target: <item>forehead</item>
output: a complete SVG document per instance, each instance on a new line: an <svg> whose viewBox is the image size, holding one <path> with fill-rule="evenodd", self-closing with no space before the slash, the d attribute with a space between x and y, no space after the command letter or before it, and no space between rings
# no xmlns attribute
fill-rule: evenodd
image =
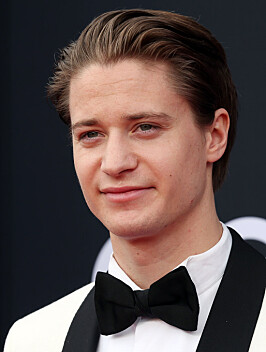
<svg viewBox="0 0 266 352"><path fill-rule="evenodd" d="M81 118L98 117L110 115L120 116L127 114L132 114L145 111L163 112L167 114L174 114L177 108L181 110L186 100L178 95L174 89L170 85L168 77L169 70L167 65L163 63L143 62L136 60L125 60L114 64L107 65L93 64L83 69L75 76L71 80L70 84L69 105L72 124Z"/></svg>
<svg viewBox="0 0 266 352"><path fill-rule="evenodd" d="M168 66L163 63L156 63L148 61L132 60L127 59L116 63L105 64L105 65L95 63L85 67L78 72L70 81L70 94L73 94L78 82L79 88L87 90L87 93L94 94L101 92L110 91L110 84L113 89L130 89L135 86L146 86L146 88L150 88L153 84L155 89L158 78L167 85L167 81ZM148 77L150 81L146 81Z"/></svg>

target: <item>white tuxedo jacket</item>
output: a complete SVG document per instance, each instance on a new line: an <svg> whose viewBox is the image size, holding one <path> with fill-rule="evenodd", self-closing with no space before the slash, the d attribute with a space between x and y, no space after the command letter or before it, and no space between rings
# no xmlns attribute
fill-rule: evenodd
<svg viewBox="0 0 266 352"><path fill-rule="evenodd" d="M230 229L233 240L232 248L224 275L214 301L196 352L266 352L266 299L265 295L266 279L266 261L261 255L244 242L234 230ZM94 284L92 283L49 305L17 321L10 330L6 342L4 352L96 352L99 336L94 303Z"/></svg>

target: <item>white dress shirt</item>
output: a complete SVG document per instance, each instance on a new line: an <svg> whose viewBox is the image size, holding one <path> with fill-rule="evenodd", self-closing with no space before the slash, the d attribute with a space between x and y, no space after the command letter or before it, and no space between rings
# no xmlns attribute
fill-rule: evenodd
<svg viewBox="0 0 266 352"><path fill-rule="evenodd" d="M196 350L214 299L223 275L231 249L232 241L231 234L223 223L223 233L221 239L214 247L203 253L189 257L178 266L185 266L191 278L195 285L198 296L200 309L199 314L198 327L196 331L188 332L170 325L158 319L153 318L139 317L133 325L121 332L113 335L105 336L101 335L99 341L97 352L178 352L195 352ZM134 290L141 290L126 274L119 266L113 256L111 256L108 271L110 274L124 282Z"/></svg>

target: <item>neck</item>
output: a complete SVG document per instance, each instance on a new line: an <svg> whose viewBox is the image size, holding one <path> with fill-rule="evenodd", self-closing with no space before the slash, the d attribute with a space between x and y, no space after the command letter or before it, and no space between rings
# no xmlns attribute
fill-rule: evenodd
<svg viewBox="0 0 266 352"><path fill-rule="evenodd" d="M212 201L208 202L209 206L201 207L196 209L186 217L186 216L177 223L173 224L156 234L152 236L133 239L128 239L111 234L111 239L115 258L119 265L125 272L139 287L144 289L149 288L151 284L159 279L177 266L190 256L202 253L214 246L220 240L222 233L222 227L219 221L216 213L213 194Z"/></svg>

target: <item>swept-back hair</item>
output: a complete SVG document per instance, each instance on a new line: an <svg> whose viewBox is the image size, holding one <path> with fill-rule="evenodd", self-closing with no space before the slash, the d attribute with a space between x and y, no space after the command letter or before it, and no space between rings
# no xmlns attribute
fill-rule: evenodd
<svg viewBox="0 0 266 352"><path fill-rule="evenodd" d="M70 80L82 69L93 63L106 65L118 62L125 59L134 59L148 61L151 65L155 62L163 62L167 64L169 69L169 83L175 88L177 93L181 95L187 100L195 114L195 119L199 126L204 126L212 124L215 111L220 108L225 108L230 116L230 126L227 147L224 154L213 166L213 186L214 190L218 189L225 177L230 153L235 138L237 118L237 95L227 63L225 52L221 45L207 29L191 18L176 13L154 10L131 9L107 12L94 19L83 31L77 40L62 50L55 68L55 72L48 85L48 95L55 106L62 120L67 124L71 124L69 109L69 92Z"/></svg>

